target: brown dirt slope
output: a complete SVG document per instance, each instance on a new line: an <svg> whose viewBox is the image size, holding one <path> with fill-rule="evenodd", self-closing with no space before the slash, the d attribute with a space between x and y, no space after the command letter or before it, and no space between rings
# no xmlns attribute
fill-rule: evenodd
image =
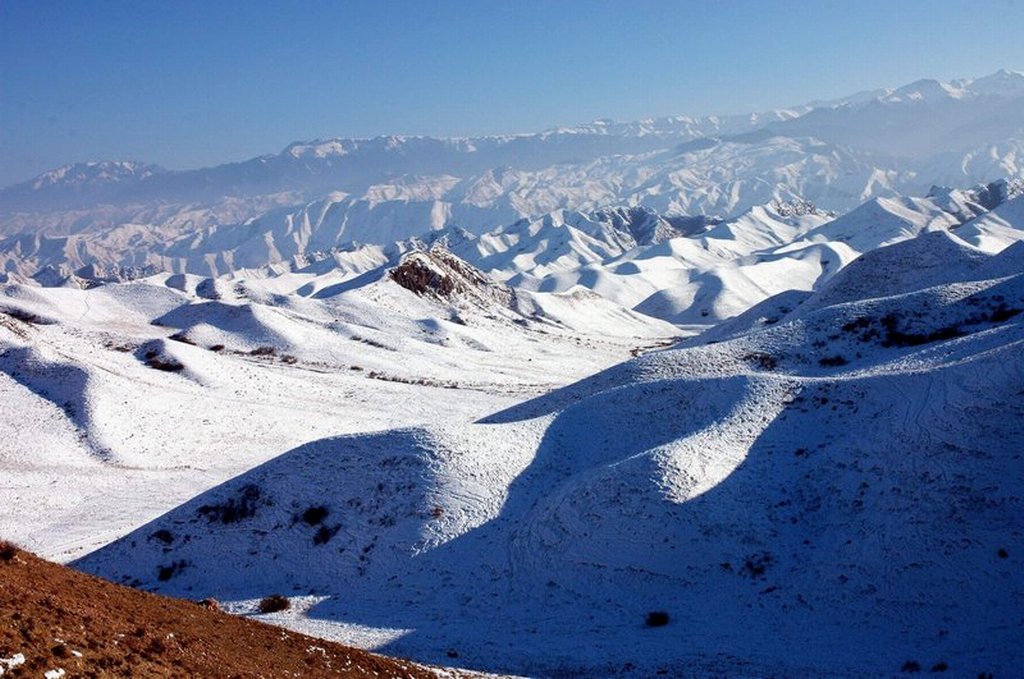
<svg viewBox="0 0 1024 679"><path fill-rule="evenodd" d="M76 677L382 677L437 678L437 674L419 666L379 656L207 608L199 604L138 591L60 566L0 542L0 673L5 678L42 677L44 673L63 668L65 679ZM25 663L13 668L7 662L17 654L25 655Z"/></svg>

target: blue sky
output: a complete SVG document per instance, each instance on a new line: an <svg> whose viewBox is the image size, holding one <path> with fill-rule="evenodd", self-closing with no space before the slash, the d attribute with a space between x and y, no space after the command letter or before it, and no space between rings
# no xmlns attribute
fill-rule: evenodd
<svg viewBox="0 0 1024 679"><path fill-rule="evenodd" d="M145 160L180 170L277 152L291 141L326 137L389 134L467 135L532 131L604 117L626 119L665 115L745 112L839 96L874 87L899 85L923 77L980 77L1001 68L1024 69L1024 0L997 0L988 3L954 0L828 1L722 1L438 0L379 2L90 1L0 0L0 185L8 185L65 163L113 158Z"/></svg>

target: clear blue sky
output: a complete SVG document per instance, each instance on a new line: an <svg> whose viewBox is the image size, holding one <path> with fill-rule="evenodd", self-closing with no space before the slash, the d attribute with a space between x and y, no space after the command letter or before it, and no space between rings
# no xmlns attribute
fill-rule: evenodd
<svg viewBox="0 0 1024 679"><path fill-rule="evenodd" d="M138 159L182 170L278 151L291 141L327 137L390 134L467 135L532 131L605 117L627 119L664 115L745 112L839 96L874 87L899 85L923 77L951 78L983 76L1000 68L1024 69L1024 0L900 0L614 1L586 0L457 0L309 2L207 0L135 1L0 0L0 185L7 185L68 162L104 159Z"/></svg>

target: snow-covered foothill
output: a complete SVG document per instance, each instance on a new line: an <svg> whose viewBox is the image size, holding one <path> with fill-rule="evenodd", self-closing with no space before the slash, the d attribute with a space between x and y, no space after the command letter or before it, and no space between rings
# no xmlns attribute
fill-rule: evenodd
<svg viewBox="0 0 1024 679"><path fill-rule="evenodd" d="M692 338L471 421L435 420L422 426L311 441L206 492L76 563L78 567L147 588L192 597L212 595L244 603L276 591L317 597L306 613L281 623L434 663L452 658L469 667L534 675L777 674L799 677L896 675L908 661L970 673L1011 674L1021 661L1022 541L1024 418L1024 262L1018 247L991 256L941 232L927 233L868 253L816 292L784 296L776 305L790 309L771 325L735 320L732 333ZM917 272L906 262L932 262Z"/></svg>

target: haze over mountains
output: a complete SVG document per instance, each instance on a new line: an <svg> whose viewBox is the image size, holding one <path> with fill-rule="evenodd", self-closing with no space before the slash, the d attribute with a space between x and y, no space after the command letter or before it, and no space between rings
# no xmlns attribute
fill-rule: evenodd
<svg viewBox="0 0 1024 679"><path fill-rule="evenodd" d="M449 226L476 234L563 209L591 212L610 206L647 207L666 217L733 217L772 201L808 200L820 209L845 212L870 199L927 194L933 184L960 187L1024 176L1024 74L1003 70L986 77L945 83L923 80L895 89L863 93L839 100L750 115L700 118L678 117L627 123L603 122L513 136L453 139L396 136L371 139L334 139L292 144L280 154L199 170L173 172L142 163L113 161L66 166L0 192L0 246L4 273L53 279L95 265L83 275L122 277L164 271L216 275L270 265L302 267L309 258L353 242L383 245Z"/></svg>
<svg viewBox="0 0 1024 679"><path fill-rule="evenodd" d="M0 533L47 556L124 584L187 598L216 597L229 612L256 616L261 597L284 594L292 608L261 619L318 636L427 662L531 676L696 676L879 677L923 669L965 676L1012 676L1024 663L1024 169L1024 74L1003 71L981 79L912 85L753 116L593 124L531 135L448 140L396 137L293 144L281 154L197 171L173 172L132 162L65 167L0 193L0 471Z"/></svg>

